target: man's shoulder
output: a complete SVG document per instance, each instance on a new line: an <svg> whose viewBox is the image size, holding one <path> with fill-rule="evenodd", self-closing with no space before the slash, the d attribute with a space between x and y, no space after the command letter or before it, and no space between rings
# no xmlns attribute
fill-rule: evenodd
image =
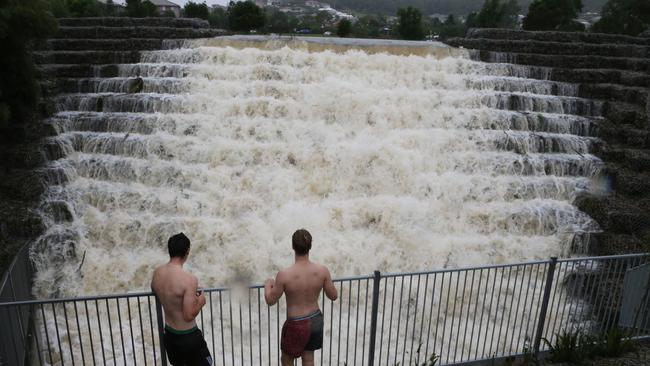
<svg viewBox="0 0 650 366"><path fill-rule="evenodd" d="M312 262L312 265L318 270L324 273L329 273L329 269L324 265L320 263L316 262Z"/></svg>

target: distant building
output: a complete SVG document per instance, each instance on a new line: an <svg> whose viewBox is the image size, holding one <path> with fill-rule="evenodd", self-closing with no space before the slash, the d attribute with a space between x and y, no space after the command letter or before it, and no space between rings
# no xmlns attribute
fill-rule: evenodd
<svg viewBox="0 0 650 366"><path fill-rule="evenodd" d="M181 7L177 4L167 0L147 0L149 1L155 5L159 13L161 14L165 12L170 11L174 14L175 17L180 17L181 11Z"/></svg>

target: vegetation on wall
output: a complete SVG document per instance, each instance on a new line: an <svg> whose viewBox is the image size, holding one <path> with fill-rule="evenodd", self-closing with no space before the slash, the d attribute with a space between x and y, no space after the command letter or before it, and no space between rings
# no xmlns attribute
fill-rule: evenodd
<svg viewBox="0 0 650 366"><path fill-rule="evenodd" d="M6 127L10 124L23 123L29 122L34 116L36 111L39 97L39 89L36 77L35 67L29 51L36 43L42 41L49 35L56 31L56 23L43 0L0 0L0 127Z"/></svg>

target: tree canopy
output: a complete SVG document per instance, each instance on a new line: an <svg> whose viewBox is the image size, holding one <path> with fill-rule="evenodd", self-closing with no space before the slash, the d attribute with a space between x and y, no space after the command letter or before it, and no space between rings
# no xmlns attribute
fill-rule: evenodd
<svg viewBox="0 0 650 366"><path fill-rule="evenodd" d="M650 29L650 0L609 0L603 8L601 13L602 17L592 28L592 31L604 33L618 33L630 35L638 35L646 30Z"/></svg>
<svg viewBox="0 0 650 366"><path fill-rule="evenodd" d="M409 6L410 7L398 9L397 14L399 19L398 30L399 35L404 39L411 40L420 40L424 38L424 31L422 21L422 14L419 9Z"/></svg>
<svg viewBox="0 0 650 366"><path fill-rule="evenodd" d="M227 12L229 28L235 31L248 31L261 28L265 25L266 18L263 10L252 1L248 0L249 1L241 1L235 2L231 1L228 6Z"/></svg>
<svg viewBox="0 0 650 366"><path fill-rule="evenodd" d="M188 1L183 8L183 16L189 18L198 18L208 20L210 15L209 8L205 2L201 3L196 3L192 1Z"/></svg>
<svg viewBox="0 0 650 366"><path fill-rule="evenodd" d="M158 15L158 10L154 4L147 0L126 0L126 12L128 16L133 17L153 17Z"/></svg>
<svg viewBox="0 0 650 366"><path fill-rule="evenodd" d="M273 11L267 13L267 22L266 20L267 31L271 33L283 34L286 33L292 33L297 24L297 20L296 18L278 10L274 9Z"/></svg>
<svg viewBox="0 0 650 366"><path fill-rule="evenodd" d="M32 46L56 31L56 21L47 10L46 4L40 0L1 0L2 8L0 12L0 126L6 126L9 122L20 123L29 121L36 109L39 96L39 89L35 74L35 68L29 52Z"/></svg>
<svg viewBox="0 0 650 366"><path fill-rule="evenodd" d="M341 19L338 24L337 27L336 32L339 37L347 37L350 35L352 28L352 23L347 19Z"/></svg>
<svg viewBox="0 0 650 366"><path fill-rule="evenodd" d="M529 7L528 13L523 22L523 28L526 30L561 30L565 31L578 30L584 30L584 26L574 21L582 11L583 5L581 0L535 0Z"/></svg>
<svg viewBox="0 0 650 366"><path fill-rule="evenodd" d="M520 9L516 0L485 0L484 4L479 12L475 12L470 14L467 19L467 23L468 27L493 28L515 28L518 22L518 14Z"/></svg>

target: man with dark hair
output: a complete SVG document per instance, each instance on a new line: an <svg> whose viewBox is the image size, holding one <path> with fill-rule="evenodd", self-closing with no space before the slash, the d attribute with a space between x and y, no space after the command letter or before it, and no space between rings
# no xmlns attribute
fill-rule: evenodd
<svg viewBox="0 0 650 366"><path fill-rule="evenodd" d="M183 269L183 265L187 260L190 249L190 241L182 232L169 238L168 247L170 258L169 262L156 268L151 284L151 288L161 303L164 310L165 326L164 343L170 363L174 365L201 366L214 364L202 333L196 324L195 318L200 312L206 301L203 291L198 289L198 279L193 275Z"/></svg>
<svg viewBox="0 0 650 366"><path fill-rule="evenodd" d="M329 271L326 267L309 260L312 239L308 230L300 229L293 234L292 241L292 246L295 253L295 264L288 268L278 272L275 280L269 278L265 283L265 299L268 305L274 305L279 300L283 293L286 294L287 310L287 321L283 324L281 344L282 355L281 360L283 366L292 366L295 358L301 357L303 366L314 366L314 351L322 348L323 338L323 316L318 305L318 300L321 290L324 290L326 296L333 301L337 299L338 295Z"/></svg>

